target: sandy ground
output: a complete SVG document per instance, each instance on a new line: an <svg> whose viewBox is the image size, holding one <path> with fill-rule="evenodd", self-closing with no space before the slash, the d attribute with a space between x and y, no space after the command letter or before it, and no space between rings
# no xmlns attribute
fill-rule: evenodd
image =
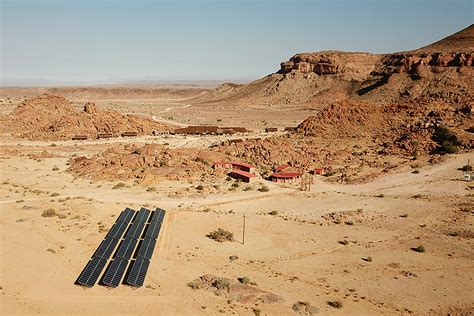
<svg viewBox="0 0 474 316"><path fill-rule="evenodd" d="M353 185L333 185L316 178L311 192L299 192L296 186L265 183L271 188L267 194L253 190L213 195L195 194L176 198L172 193L191 184L167 182L157 184L155 192L147 192L145 187L130 182L127 187L117 190L112 189L114 182L94 183L74 178L66 172L68 155L97 151L95 145L68 146L61 144L53 147L38 143L19 145L4 144L0 164L1 220L0 224L1 250L0 287L2 314L149 314L184 315L229 313L252 315L255 308L268 315L287 315L293 313L291 306L298 301L308 301L323 313L348 314L381 314L472 312L473 268L474 255L472 242L473 206L472 185L460 180L463 173L457 170L468 159L474 160L474 153L457 155L440 164L421 169L420 175L405 170L379 178L369 184ZM125 285L111 290L99 285L87 290L74 284L75 280L121 210L127 206L137 209L143 206L167 208L168 215L143 288L135 290ZM234 279L247 275L259 288L281 296L285 301L273 304L244 304L228 301L211 293L189 288L186 283L206 273ZM205 236L219 227L235 232L236 242L218 243ZM31 158L26 155L44 150L66 158ZM245 244L240 244L243 214L247 217ZM53 208L61 216L41 217L42 211ZM339 300L344 304L340 310L327 305L328 300ZM426 253L418 253L409 249L421 245L426 248ZM238 255L238 260L229 262L230 255ZM174 145L183 147L182 140L177 139ZM347 245L339 244L344 240L350 241ZM372 262L361 260L371 256ZM10 150L13 146L17 150L13 155Z"/></svg>

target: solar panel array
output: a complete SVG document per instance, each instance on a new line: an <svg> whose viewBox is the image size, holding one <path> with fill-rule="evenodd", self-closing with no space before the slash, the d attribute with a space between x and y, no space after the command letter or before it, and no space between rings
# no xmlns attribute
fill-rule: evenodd
<svg viewBox="0 0 474 316"><path fill-rule="evenodd" d="M88 287L93 287L98 279L111 256L112 257L99 283L109 287L117 287L125 276L123 283L136 287L142 286L148 269L149 265L165 215L165 210L158 208L152 212L145 208L141 208L139 213L127 207L120 215L97 249L88 263L77 279L76 284Z"/></svg>

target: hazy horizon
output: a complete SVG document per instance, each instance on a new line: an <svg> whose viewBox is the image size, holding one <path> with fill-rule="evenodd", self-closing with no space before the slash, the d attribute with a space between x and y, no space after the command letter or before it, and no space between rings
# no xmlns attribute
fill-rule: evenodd
<svg viewBox="0 0 474 316"><path fill-rule="evenodd" d="M440 1L419 0L387 1L364 0L346 1L269 1L198 0L172 1L117 1L1 0L1 85L75 85L132 83L138 81L222 81L235 80L246 81L262 77L278 70L280 62L286 60L296 53L327 50L364 51L375 53L386 53L416 49L456 32L472 24L472 0Z"/></svg>

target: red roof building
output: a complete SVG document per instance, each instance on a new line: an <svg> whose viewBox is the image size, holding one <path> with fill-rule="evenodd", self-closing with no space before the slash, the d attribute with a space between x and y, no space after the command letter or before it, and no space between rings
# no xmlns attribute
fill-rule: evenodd
<svg viewBox="0 0 474 316"><path fill-rule="evenodd" d="M232 162L216 162L212 165L214 169L218 168L233 169L240 170L252 173L255 172L255 167L251 165L246 163Z"/></svg>
<svg viewBox="0 0 474 316"><path fill-rule="evenodd" d="M235 169L229 173L229 176L235 179L239 179L243 181L248 183L250 182L257 177L255 174L241 170Z"/></svg>
<svg viewBox="0 0 474 316"><path fill-rule="evenodd" d="M288 164L285 164L278 166L274 169L277 171L281 171L289 168L291 166Z"/></svg>
<svg viewBox="0 0 474 316"><path fill-rule="evenodd" d="M285 183L289 182L293 182L298 179L302 176L302 173L300 172L278 172L280 173L275 173L272 175L271 176L271 181L274 182L281 182Z"/></svg>
<svg viewBox="0 0 474 316"><path fill-rule="evenodd" d="M313 169L312 172L315 175L321 175L323 174L323 170L325 170L321 167L317 167Z"/></svg>

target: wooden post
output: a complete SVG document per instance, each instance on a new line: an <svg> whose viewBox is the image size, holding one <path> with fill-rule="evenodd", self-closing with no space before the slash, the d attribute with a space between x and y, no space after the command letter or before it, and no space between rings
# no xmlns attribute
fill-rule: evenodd
<svg viewBox="0 0 474 316"><path fill-rule="evenodd" d="M245 242L245 226L246 216L244 213L243 218L243 235L242 244L246 243Z"/></svg>

